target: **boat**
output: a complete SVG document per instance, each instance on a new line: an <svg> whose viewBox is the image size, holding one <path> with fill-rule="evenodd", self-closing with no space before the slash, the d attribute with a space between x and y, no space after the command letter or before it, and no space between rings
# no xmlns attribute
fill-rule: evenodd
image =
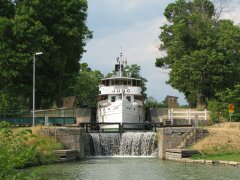
<svg viewBox="0 0 240 180"><path fill-rule="evenodd" d="M141 79L131 77L131 73L129 73L129 69L127 69L126 64L126 60L124 61L122 57L122 53L120 53L120 57L117 58L117 62L115 65L115 71L111 73L111 77L101 79L99 87L98 105L97 116L97 122L102 123L101 129L105 130L116 129L120 127L118 126L124 124L124 128L134 128L132 129L140 128L138 123L144 122L144 115L143 98L141 84L142 83ZM114 122L116 124L110 124Z"/></svg>

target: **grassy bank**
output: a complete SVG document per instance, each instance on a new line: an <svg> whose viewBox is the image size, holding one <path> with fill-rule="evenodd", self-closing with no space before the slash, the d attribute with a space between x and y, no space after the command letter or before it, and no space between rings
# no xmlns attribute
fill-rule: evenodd
<svg viewBox="0 0 240 180"><path fill-rule="evenodd" d="M222 123L220 124L216 124L207 128L209 132L209 135L191 147L193 149L199 150L201 154L202 155L200 155L193 157L198 159L217 160L236 161L240 161L240 123Z"/></svg>
<svg viewBox="0 0 240 180"><path fill-rule="evenodd" d="M27 143L30 145L32 145L36 146L36 156L33 162L31 163L36 164L47 164L56 161L56 157L55 150L63 149L63 145L59 142L58 143L55 139L45 135L41 133L41 126L34 126L36 127L19 128L15 128L14 131L15 133L19 132L23 130L29 129L31 130L33 135L34 135L34 138L29 139Z"/></svg>
<svg viewBox="0 0 240 180"><path fill-rule="evenodd" d="M57 160L55 150L63 148L62 144L58 143L55 139L50 138L42 134L39 127L29 128L15 128L10 124L6 122L0 122L0 179L26 179L24 178L31 175L24 171L19 171L18 169L34 165L46 164L54 162Z"/></svg>

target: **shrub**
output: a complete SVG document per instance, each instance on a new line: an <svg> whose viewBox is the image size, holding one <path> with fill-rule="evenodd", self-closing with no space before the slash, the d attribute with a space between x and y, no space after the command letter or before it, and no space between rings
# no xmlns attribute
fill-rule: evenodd
<svg viewBox="0 0 240 180"><path fill-rule="evenodd" d="M33 176L28 174L24 171L16 170L30 165L37 164L45 164L53 162L56 160L55 150L62 148L61 144L56 142L54 139L38 134L33 134L31 129L21 130L12 128L11 124L7 122L0 122L0 179L25 179L30 176Z"/></svg>
<svg viewBox="0 0 240 180"><path fill-rule="evenodd" d="M6 122L1 122L0 125L0 179L14 179L17 177L22 177L24 173L20 173L16 171L16 168L21 168L25 166L26 164L34 159L36 155L36 146L33 144L28 144L27 142L31 139L35 138L36 137L32 134L31 130L23 130L17 133L13 132L10 124Z"/></svg>
<svg viewBox="0 0 240 180"><path fill-rule="evenodd" d="M217 123L227 118L227 103L217 102L219 101L213 100L212 101L208 101L208 110L211 111L211 120L214 122L212 123Z"/></svg>

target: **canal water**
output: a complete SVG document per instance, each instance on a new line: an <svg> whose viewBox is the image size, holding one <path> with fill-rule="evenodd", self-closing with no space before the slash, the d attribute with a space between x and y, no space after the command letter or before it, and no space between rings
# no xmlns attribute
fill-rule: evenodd
<svg viewBox="0 0 240 180"><path fill-rule="evenodd" d="M240 169L236 167L222 166L207 165L197 164L187 164L179 162L167 161L163 161L156 158L145 158L133 157L129 158L125 157L98 157L96 158L83 160L69 163L65 163L49 165L27 169L32 173L34 173L36 177L35 179L48 180L240 180Z"/></svg>

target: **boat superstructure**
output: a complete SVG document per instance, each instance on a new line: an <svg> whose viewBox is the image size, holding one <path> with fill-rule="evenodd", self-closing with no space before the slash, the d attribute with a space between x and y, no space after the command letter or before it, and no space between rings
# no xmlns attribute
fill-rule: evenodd
<svg viewBox="0 0 240 180"><path fill-rule="evenodd" d="M125 68L126 62L122 61L122 55L117 59L117 63L115 66L115 71L111 77L102 79L99 87L98 108L97 121L103 123L138 123L144 121L144 117L143 100L141 84L141 79L133 78L131 76ZM117 128L117 125L105 125L101 128L106 129L113 128ZM128 125L133 127L135 125Z"/></svg>

